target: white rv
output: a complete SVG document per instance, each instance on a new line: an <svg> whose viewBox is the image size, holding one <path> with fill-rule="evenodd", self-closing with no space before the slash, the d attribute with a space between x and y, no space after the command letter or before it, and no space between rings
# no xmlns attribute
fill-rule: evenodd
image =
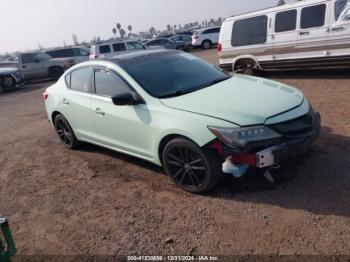
<svg viewBox="0 0 350 262"><path fill-rule="evenodd" d="M256 70L282 70L289 69L322 68L350 67L350 0L306 0L295 3L284 5L237 16L226 19L221 29L218 49L221 68L252 74Z"/></svg>

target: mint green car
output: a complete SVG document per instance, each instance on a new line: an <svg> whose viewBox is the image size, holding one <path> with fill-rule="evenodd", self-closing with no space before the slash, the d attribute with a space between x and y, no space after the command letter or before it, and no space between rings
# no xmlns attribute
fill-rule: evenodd
<svg viewBox="0 0 350 262"><path fill-rule="evenodd" d="M179 51L161 50L149 50L122 54L105 61L91 61L77 65L65 72L58 82L47 89L43 94L48 118L64 145L71 150L77 148L81 142L90 143L143 159L164 167L166 172L181 189L195 193L203 193L213 188L224 172L237 177L243 174L252 166L266 170L282 163L309 146L319 133L320 127L320 114L314 111L302 93L295 88L269 80L229 73L221 69L193 56Z"/></svg>

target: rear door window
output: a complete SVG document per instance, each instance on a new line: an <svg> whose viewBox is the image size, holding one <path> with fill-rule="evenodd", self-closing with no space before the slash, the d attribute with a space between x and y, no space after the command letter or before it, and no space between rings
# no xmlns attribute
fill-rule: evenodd
<svg viewBox="0 0 350 262"><path fill-rule="evenodd" d="M275 21L275 31L276 33L283 32L292 31L296 29L297 15L297 10L288 10L290 11L281 12L276 14Z"/></svg>
<svg viewBox="0 0 350 262"><path fill-rule="evenodd" d="M103 54L107 53L111 53L111 50L109 45L102 45L104 46L100 46L99 49L100 53Z"/></svg>
<svg viewBox="0 0 350 262"><path fill-rule="evenodd" d="M317 5L303 8L302 10L301 17L301 28L304 29L319 27L320 27L324 26L325 22L326 6L325 4L320 4L322 5Z"/></svg>
<svg viewBox="0 0 350 262"><path fill-rule="evenodd" d="M119 52L126 51L125 43L117 43L112 45L114 53L115 52Z"/></svg>
<svg viewBox="0 0 350 262"><path fill-rule="evenodd" d="M32 54L23 54L22 57L22 63L25 64L29 63L33 63L35 62L35 58L37 58Z"/></svg>
<svg viewBox="0 0 350 262"><path fill-rule="evenodd" d="M89 54L86 50L79 48L75 48L71 51L73 51L73 55L76 56L89 56Z"/></svg>
<svg viewBox="0 0 350 262"><path fill-rule="evenodd" d="M78 69L72 72L70 78L70 88L73 90L83 92L89 92L90 90L91 70L89 67L85 68Z"/></svg>
<svg viewBox="0 0 350 262"><path fill-rule="evenodd" d="M238 20L234 23L232 33L232 38L231 42L232 46L243 46L250 45L261 44L265 43L267 39L267 24L268 18L264 14L263 16L254 17L240 20Z"/></svg>
<svg viewBox="0 0 350 262"><path fill-rule="evenodd" d="M137 42L128 42L127 45L128 45L128 49L131 50L140 50L145 49L143 45Z"/></svg>
<svg viewBox="0 0 350 262"><path fill-rule="evenodd" d="M350 20L350 15L347 14L349 14L350 6L350 1L348 0L337 0L335 3L334 9L334 13L335 19L336 21L340 19L340 18L343 20Z"/></svg>
<svg viewBox="0 0 350 262"><path fill-rule="evenodd" d="M97 95L111 97L124 92L130 91L128 86L127 85L123 80L113 73L105 70L95 69L94 75L95 83L95 90Z"/></svg>

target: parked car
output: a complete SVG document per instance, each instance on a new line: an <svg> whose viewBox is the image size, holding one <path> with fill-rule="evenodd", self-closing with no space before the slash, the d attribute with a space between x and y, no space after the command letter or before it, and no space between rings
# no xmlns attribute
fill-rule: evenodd
<svg viewBox="0 0 350 262"><path fill-rule="evenodd" d="M78 47L73 47L56 49L48 50L44 52L49 55L53 58L68 58L74 60L74 63L77 64L83 62L90 60L89 59L90 52L88 48L82 47L76 46Z"/></svg>
<svg viewBox="0 0 350 262"><path fill-rule="evenodd" d="M213 46L217 44L219 41L220 27L212 27L208 28L205 28L193 31L192 42L192 46L195 48L209 49Z"/></svg>
<svg viewBox="0 0 350 262"><path fill-rule="evenodd" d="M21 72L24 76L25 80L37 79L44 78L50 78L56 80L64 73L64 71L74 65L74 60L70 59L60 58L53 58L47 54L42 52L34 52L32 53L25 53L19 54L13 62L0 62L0 67L7 67L10 65L17 67Z"/></svg>
<svg viewBox="0 0 350 262"><path fill-rule="evenodd" d="M5 91L7 91L19 88L24 84L24 77L23 75L17 67L9 67L7 68L0 68L0 94L4 92Z"/></svg>
<svg viewBox="0 0 350 262"><path fill-rule="evenodd" d="M320 132L320 114L314 111L302 92L290 86L269 80L229 73L198 58L189 54L174 50L148 50L122 54L111 58L107 61L90 61L75 66L67 71L56 84L52 85L43 93L47 115L63 145L70 149L78 148L80 140L134 156L164 167L166 172L174 181L177 186L189 192L200 193L210 190L218 181L223 171L235 176L241 175L250 167L266 169L281 164L287 159L293 159L294 155L310 145Z"/></svg>
<svg viewBox="0 0 350 262"><path fill-rule="evenodd" d="M175 35L176 34L163 34L165 35L160 35L156 37L156 39L165 38L169 38Z"/></svg>
<svg viewBox="0 0 350 262"><path fill-rule="evenodd" d="M161 46L167 49L173 49L180 50L184 50L186 42L184 41L177 41L165 38L159 38L157 39L151 40L145 43L146 46L149 47L156 47Z"/></svg>
<svg viewBox="0 0 350 262"><path fill-rule="evenodd" d="M175 35L169 38L168 39L172 41L179 42L191 43L192 41L192 37L187 35Z"/></svg>
<svg viewBox="0 0 350 262"><path fill-rule="evenodd" d="M191 49L192 47L192 37L188 35L175 35L171 37L170 36L169 40L181 43L183 43L183 45L182 50L187 51Z"/></svg>
<svg viewBox="0 0 350 262"><path fill-rule="evenodd" d="M350 2L346 0L310 0L297 2L229 18L224 21L220 36L219 52L220 64L222 68L229 69L251 74L256 70L280 70L293 69L350 67L350 43L349 39L350 29Z"/></svg>
<svg viewBox="0 0 350 262"><path fill-rule="evenodd" d="M91 47L90 54L90 58L91 60L104 58L113 56L119 53L123 52L127 52L147 49L147 47L142 43L138 41L135 41L132 40L128 41L118 41L106 43L92 45Z"/></svg>

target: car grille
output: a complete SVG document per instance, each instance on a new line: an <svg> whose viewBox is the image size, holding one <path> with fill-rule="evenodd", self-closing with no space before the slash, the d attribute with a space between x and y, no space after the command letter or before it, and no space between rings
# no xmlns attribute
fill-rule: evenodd
<svg viewBox="0 0 350 262"><path fill-rule="evenodd" d="M313 131L314 121L315 115L312 109L307 113L307 114L303 116L289 121L271 125L269 127L273 129L282 135L287 138L298 138L307 136L307 135Z"/></svg>

